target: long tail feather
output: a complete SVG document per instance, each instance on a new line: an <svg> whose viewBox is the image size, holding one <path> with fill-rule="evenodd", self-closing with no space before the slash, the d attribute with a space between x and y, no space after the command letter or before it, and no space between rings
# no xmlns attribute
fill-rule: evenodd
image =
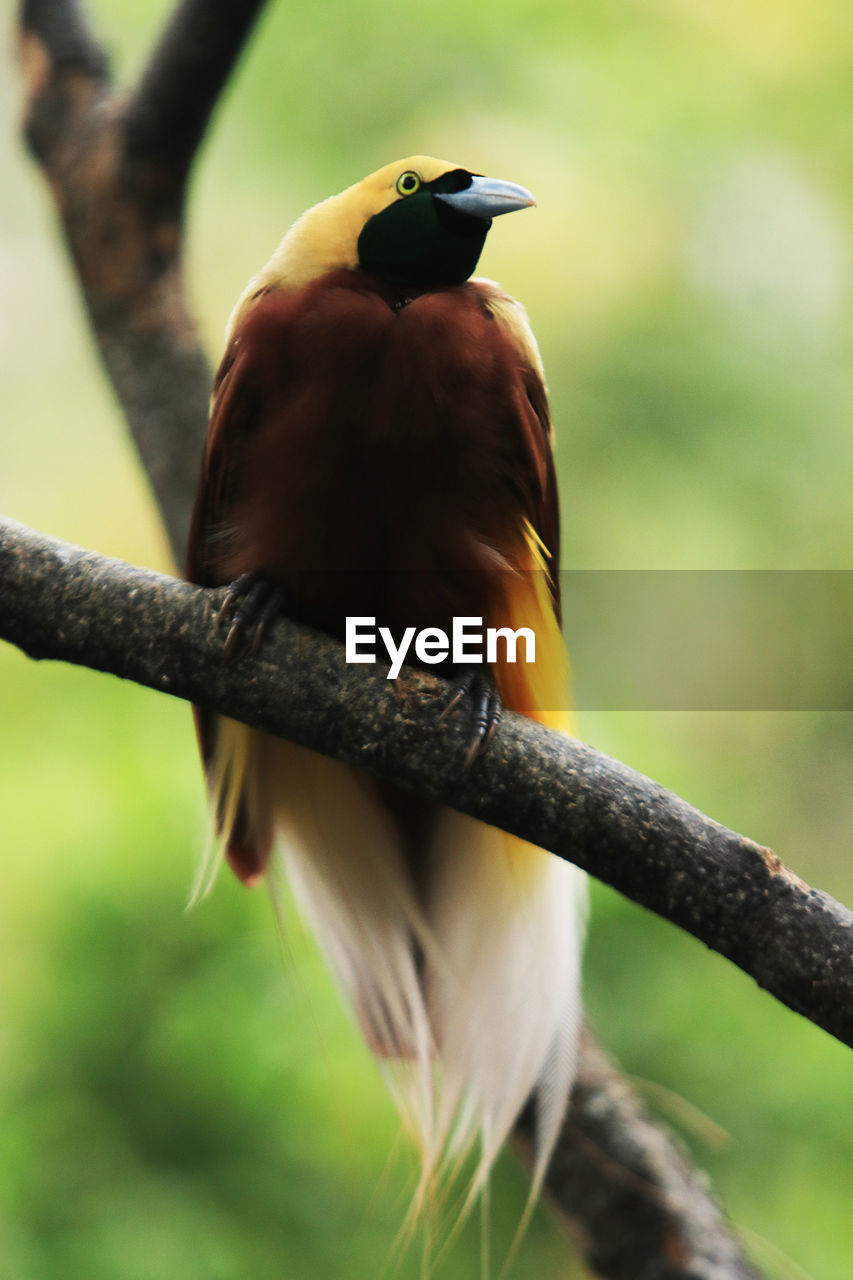
<svg viewBox="0 0 853 1280"><path fill-rule="evenodd" d="M449 1184L471 1150L478 1147L478 1161L464 1205L484 1188L493 1161L527 1098L535 1092L537 1132L531 1203L539 1191L559 1129L576 1066L580 1019L579 970L586 900L585 877L577 868L516 838L449 810L437 809L418 851L417 878L399 829L377 783L341 763L227 721L214 772L215 806L225 821L226 840L233 833L238 811L249 814L265 832L273 821L280 834L280 855L299 907L312 926L371 1049L382 1066L394 1099L421 1155L421 1177L414 1199L414 1212L435 1199L437 1186ZM505 704L570 733L568 661L553 606L543 550L529 528L516 572L506 571L503 601L495 608L501 626L533 626L537 639L536 662L498 663L495 674Z"/></svg>

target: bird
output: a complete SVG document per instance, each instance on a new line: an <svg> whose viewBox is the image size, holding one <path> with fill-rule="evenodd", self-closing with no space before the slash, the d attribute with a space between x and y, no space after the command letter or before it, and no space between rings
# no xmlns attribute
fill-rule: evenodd
<svg viewBox="0 0 853 1280"><path fill-rule="evenodd" d="M490 745L504 707L571 734L569 666L560 623L558 498L551 423L542 361L524 307L497 284L474 273L494 218L536 205L528 189L417 154L383 167L300 216L235 303L213 387L208 431L188 548L186 578L205 587L227 587L222 613L229 657L259 643L279 612L342 639L347 618L371 617L397 635L405 627L450 629L456 617L478 617L494 627L530 628L536 636L535 660L511 661L508 648L486 666L446 663L434 669L452 683L447 712L471 716L471 749L459 768L473 768ZM469 1196L478 1194L521 1109L530 1101L535 1114L534 1194L538 1193L560 1128L577 1064L581 1015L580 966L586 899L585 877L575 866L513 836L373 778L357 769L196 707L196 725L220 847L241 882L278 881L273 869L282 865L298 906L313 929L370 1050L383 1070L420 1160L417 1201L473 1159Z"/></svg>

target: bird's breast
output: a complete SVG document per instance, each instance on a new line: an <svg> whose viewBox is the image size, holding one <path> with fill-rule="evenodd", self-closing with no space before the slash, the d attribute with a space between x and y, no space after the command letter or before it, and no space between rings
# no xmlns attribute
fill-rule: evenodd
<svg viewBox="0 0 853 1280"><path fill-rule="evenodd" d="M494 562L494 552L518 534L519 514L512 493L512 419L519 391L517 359L472 285L417 294L409 300L388 292L355 273L340 273L293 293L273 292L256 305L239 336L251 403L239 461L239 480L223 578L249 570L265 572L301 594L305 619L335 631L346 612L420 613L419 625L441 625L437 614L471 611L473 581L463 581ZM448 583L448 576L461 575L456 591Z"/></svg>

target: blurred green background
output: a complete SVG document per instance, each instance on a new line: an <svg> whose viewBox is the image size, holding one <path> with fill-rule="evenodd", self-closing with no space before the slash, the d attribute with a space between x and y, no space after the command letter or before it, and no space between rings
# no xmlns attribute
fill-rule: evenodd
<svg viewBox="0 0 853 1280"><path fill-rule="evenodd" d="M504 0L292 5L273 2L227 96L198 166L188 224L191 291L213 356L232 301L300 210L394 157L422 150L531 187L540 209L496 225L480 267L526 302L548 366L559 445L566 565L585 568L851 568L853 13L848 0ZM0 806L4 881L0 904L0 1268L1 1280L145 1280L379 1276L406 1203L409 1171L390 1104L317 959L295 926L283 959L267 901L223 876L207 903L183 913L206 822L189 714L182 704L86 671L33 664L6 646L0 650ZM830 1038L775 1003L723 960L604 889L595 888L586 970L588 1009L604 1041L690 1146L770 1277L849 1278L853 1158L850 1055ZM17 141L18 96L8 16L0 126L0 510L45 531L145 565L168 569L164 540L115 403L98 368L43 184ZM583 735L729 824L774 847L798 873L852 902L853 715L841 714L587 714ZM168 4L101 0L88 6L124 80L133 80ZM581 1276L564 1239L543 1211L530 1232L512 1275ZM524 1203L525 1180L508 1157L494 1176L495 1256L505 1250ZM480 1274L475 1223L435 1274L441 1280ZM419 1260L411 1255L395 1274L416 1277Z"/></svg>

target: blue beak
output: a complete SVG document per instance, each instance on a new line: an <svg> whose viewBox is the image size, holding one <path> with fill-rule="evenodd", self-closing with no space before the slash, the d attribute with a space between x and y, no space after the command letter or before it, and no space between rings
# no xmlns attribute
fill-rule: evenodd
<svg viewBox="0 0 853 1280"><path fill-rule="evenodd" d="M442 201L460 212L486 220L520 209L537 205L531 192L519 185L501 180L474 175L470 186L461 191L450 193L434 193L434 198Z"/></svg>

